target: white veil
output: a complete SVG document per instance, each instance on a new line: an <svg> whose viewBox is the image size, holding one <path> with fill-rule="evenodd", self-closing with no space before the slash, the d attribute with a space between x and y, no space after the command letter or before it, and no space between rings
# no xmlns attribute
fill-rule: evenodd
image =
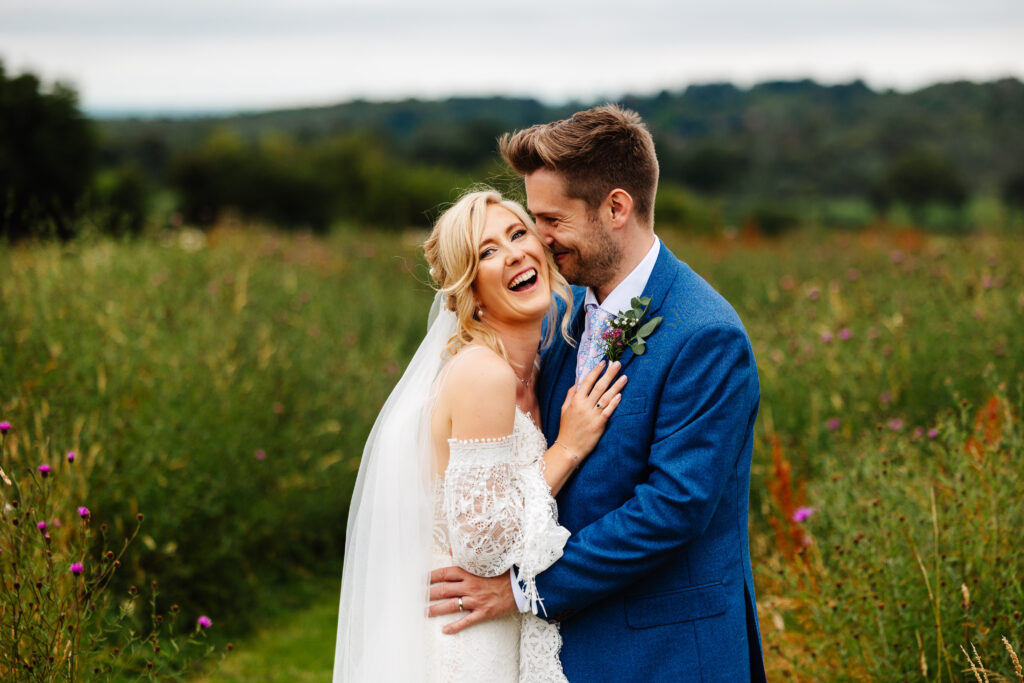
<svg viewBox="0 0 1024 683"><path fill-rule="evenodd" d="M443 295L438 293L431 308L426 336L381 411L366 442L352 498L348 520L333 682L396 682L416 681L424 677L426 662L426 628L432 522L430 498L430 438L429 419L435 380L442 366L442 354L456 328L456 315L442 306Z"/></svg>

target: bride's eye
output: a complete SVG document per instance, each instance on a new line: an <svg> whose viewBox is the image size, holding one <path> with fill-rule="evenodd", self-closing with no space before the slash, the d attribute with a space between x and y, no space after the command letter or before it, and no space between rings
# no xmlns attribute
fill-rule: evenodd
<svg viewBox="0 0 1024 683"><path fill-rule="evenodd" d="M481 252L481 253L479 257L481 260L486 258L490 256L494 251L494 248L488 248Z"/></svg>
<svg viewBox="0 0 1024 683"><path fill-rule="evenodd" d="M511 239L516 240L526 235L527 232L525 228L521 229L517 229L512 235Z"/></svg>

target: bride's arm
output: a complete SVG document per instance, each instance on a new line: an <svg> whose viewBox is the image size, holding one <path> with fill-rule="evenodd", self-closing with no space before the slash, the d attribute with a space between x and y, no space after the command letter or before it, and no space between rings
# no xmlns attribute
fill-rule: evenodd
<svg viewBox="0 0 1024 683"><path fill-rule="evenodd" d="M514 430L516 379L511 368L497 354L475 353L452 368L441 398L451 415L451 435L444 487L444 507L453 558L458 565L479 576L493 576L508 570L520 540L523 501L512 453L512 434Z"/></svg>
<svg viewBox="0 0 1024 683"><path fill-rule="evenodd" d="M544 455L545 466L544 474L552 495L556 495L575 469L595 447L605 429L607 423L621 399L621 392L627 381L626 375L614 379L621 365L617 362L610 364L607 372L600 376L605 364L600 362L579 385L571 387L562 406L558 437Z"/></svg>

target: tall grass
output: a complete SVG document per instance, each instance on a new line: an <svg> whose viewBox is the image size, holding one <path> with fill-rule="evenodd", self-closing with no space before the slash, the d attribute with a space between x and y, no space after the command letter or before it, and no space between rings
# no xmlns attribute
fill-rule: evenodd
<svg viewBox="0 0 1024 683"><path fill-rule="evenodd" d="M26 245L0 252L0 418L22 426L8 441L13 457L26 459L41 448L79 453L92 513L107 520L147 518L132 558L114 580L141 585L151 571L191 620L202 610L227 632L245 629L266 583L340 569L346 510L365 435L422 334L431 294L419 254L420 233L381 235L347 228L322 239L253 227L201 233L185 231L154 241ZM920 675L922 651L929 681L969 671L957 646L973 643L992 667L1003 634L1019 649L1022 635L1009 601L1019 599L1020 556L1012 530L1019 522L1019 374L1024 371L1024 242L1011 236L940 237L878 228L857 233L801 231L770 242L744 232L732 238L692 239L671 231L660 236L735 305L755 345L763 397L753 473L751 539L770 669L814 680L814 671L880 680ZM993 395L1003 413L999 445L976 436L983 458L964 452L977 415ZM962 584L971 595L967 615L961 614ZM803 522L792 522L799 507L815 509Z"/></svg>

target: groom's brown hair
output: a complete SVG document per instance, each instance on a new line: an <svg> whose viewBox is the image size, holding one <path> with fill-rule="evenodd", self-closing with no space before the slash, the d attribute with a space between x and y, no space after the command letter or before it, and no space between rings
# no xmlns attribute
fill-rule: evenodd
<svg viewBox="0 0 1024 683"><path fill-rule="evenodd" d="M578 112L569 118L505 134L498 141L503 159L518 173L525 176L541 168L557 172L565 179L567 196L584 200L590 210L595 210L613 189L620 188L632 195L635 210L642 222L653 225L653 212L659 172L652 136L637 113L616 105L609 104Z"/></svg>

